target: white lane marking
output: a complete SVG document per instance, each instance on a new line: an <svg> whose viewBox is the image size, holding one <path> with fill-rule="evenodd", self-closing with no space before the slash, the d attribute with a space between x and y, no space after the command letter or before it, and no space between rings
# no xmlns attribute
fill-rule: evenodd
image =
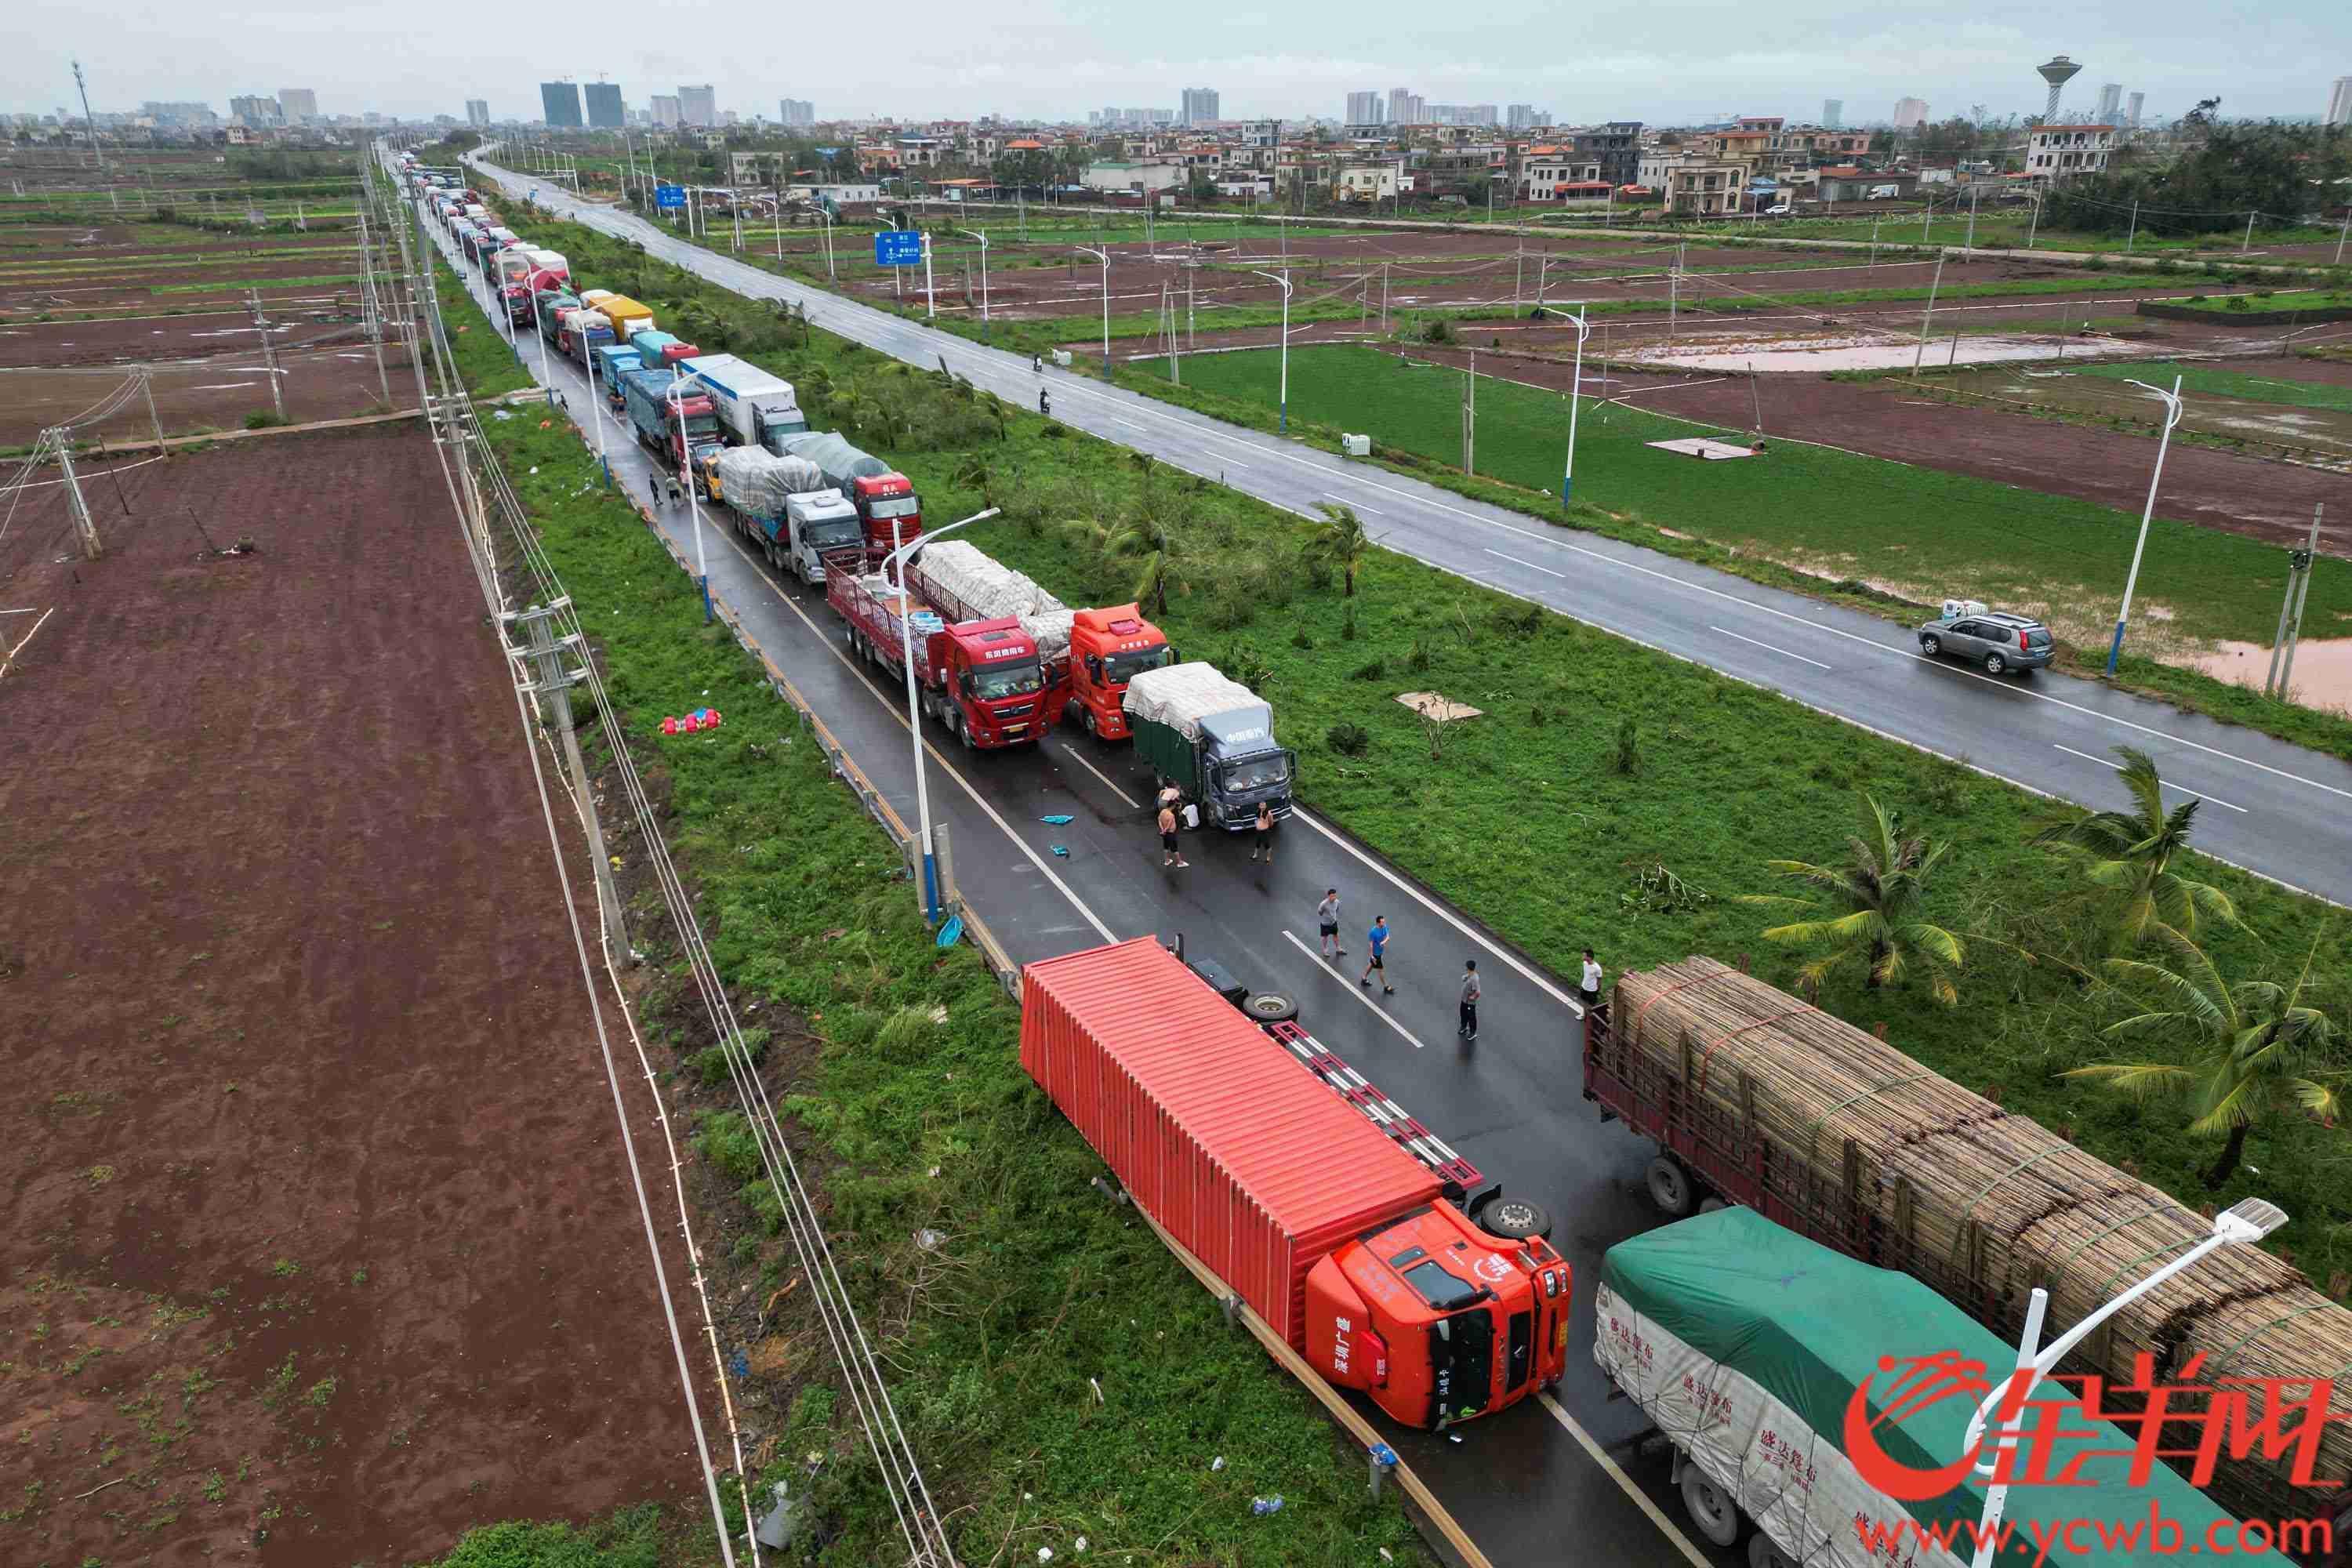
<svg viewBox="0 0 2352 1568"><path fill-rule="evenodd" d="M1112 422L1126 426L1130 428L1146 431L1147 427L1135 422L1113 416L1108 417L1111 418Z"/></svg>
<svg viewBox="0 0 2352 1568"><path fill-rule="evenodd" d="M1327 499L1349 505L1356 510L1376 516L1382 515L1379 510L1351 500L1347 497L1332 492L1322 492Z"/></svg>
<svg viewBox="0 0 2352 1568"><path fill-rule="evenodd" d="M1307 824L1430 912L1434 914L1570 1010L1572 1016L1580 1019L1584 1014L1580 1002L1550 982L1416 888L1295 804L1292 817Z"/></svg>
<svg viewBox="0 0 2352 1568"><path fill-rule="evenodd" d="M1178 411L1156 406L1137 394L1119 394L1109 388L1095 389L1087 383L1068 382L1071 395L1148 415L1171 431L1286 458L1330 478L1344 479L1407 500L1663 581L1691 592L1708 595L1757 611L1805 625L1896 657L1925 661L1925 655L1887 645L1874 638L1833 626L1706 584L1516 525L1372 479L1358 472L1348 471L1292 450L1238 440L1205 427L1205 416L1200 425L1178 416ZM2104 713L2053 695L2011 685L2003 686L2012 694L2049 703L2097 722L2109 723L2326 792L2352 801L2352 789L2342 788L2120 717ZM1887 733L1847 715L1816 708L1832 717L1878 734ZM1933 750L1920 742L1890 735L1886 736L1922 750ZM1979 671L1953 669L1952 673L1987 680ZM2030 790L2033 787L2000 774L1989 775ZM879 317L880 321L895 325L896 318ZM1627 634L1601 626L1620 637ZM863 309L851 301L852 310ZM626 233L616 226L611 232Z"/></svg>
<svg viewBox="0 0 2352 1568"><path fill-rule="evenodd" d="M1635 1504L1694 1568L1714 1568L1713 1564L1578 1422L1570 1415L1549 1391L1538 1393L1538 1402Z"/></svg>
<svg viewBox="0 0 2352 1568"><path fill-rule="evenodd" d="M1569 574L1487 548L1485 552L1524 567L1565 580Z"/></svg>
<svg viewBox="0 0 2352 1568"><path fill-rule="evenodd" d="M2248 809L2166 781L2159 787L2242 814L2248 814ZM2126 764L2082 752L2062 744L2053 743L2053 748L2083 760L2120 773Z"/></svg>
<svg viewBox="0 0 2352 1568"><path fill-rule="evenodd" d="M1139 809L1139 803L1131 798L1106 775L1080 754L1075 743L1066 740L1061 749L1063 753L1077 763L1105 785L1116 796L1131 809Z"/></svg>
<svg viewBox="0 0 2352 1568"><path fill-rule="evenodd" d="M1710 624L1709 629L1725 636L1778 654L1807 663L1826 671L1833 668L1830 665L1754 638Z"/></svg>
<svg viewBox="0 0 2352 1568"><path fill-rule="evenodd" d="M1418 1049L1425 1048L1424 1044L1358 988L1350 986L1349 992L1380 1020ZM1285 929L1283 935L1304 954L1320 964L1327 963L1315 949L1311 949L1297 935ZM1344 983L1344 973L1338 977Z"/></svg>

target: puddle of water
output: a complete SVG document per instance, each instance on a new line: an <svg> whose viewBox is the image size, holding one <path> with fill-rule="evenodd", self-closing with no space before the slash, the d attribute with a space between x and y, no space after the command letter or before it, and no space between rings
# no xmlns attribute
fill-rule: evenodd
<svg viewBox="0 0 2352 1568"><path fill-rule="evenodd" d="M1869 334L1793 342L1784 341L1753 348L1706 343L1692 349L1646 349L1632 357L1688 368L1738 372L1752 368L1759 373L1816 373L1833 370L1908 368L1919 355L1916 341ZM1954 359L1950 338L1929 341L1924 363L1936 366L2053 359L2056 341L2045 336L1963 336ZM2069 342L2068 352L2073 358L2144 356L2145 345L2101 340Z"/></svg>
<svg viewBox="0 0 2352 1568"><path fill-rule="evenodd" d="M2296 646L2290 695L2290 700L2322 710L2352 710L2352 637L2324 639L2306 637ZM2259 690L2269 674L2272 653L2267 646L2224 640L2211 651L2183 661L2213 678Z"/></svg>

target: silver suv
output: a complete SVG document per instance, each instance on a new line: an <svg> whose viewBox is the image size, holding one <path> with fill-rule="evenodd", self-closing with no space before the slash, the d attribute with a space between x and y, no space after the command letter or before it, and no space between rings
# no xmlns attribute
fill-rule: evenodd
<svg viewBox="0 0 2352 1568"><path fill-rule="evenodd" d="M2030 618L2007 613L1979 610L1972 613L1948 615L1926 623L1918 630L1921 650L1927 657L1955 656L1979 665L1988 675L1999 677L2011 670L2026 673L2050 664L2054 653L2053 638L2044 626Z"/></svg>

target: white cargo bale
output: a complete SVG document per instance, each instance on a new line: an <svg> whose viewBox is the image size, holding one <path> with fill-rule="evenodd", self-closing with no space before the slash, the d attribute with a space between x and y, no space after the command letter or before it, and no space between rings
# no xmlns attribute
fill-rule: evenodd
<svg viewBox="0 0 2352 1568"><path fill-rule="evenodd" d="M1190 741L1198 741L1201 720L1245 708L1267 706L1263 699L1204 662L1193 661L1138 673L1129 683L1121 706L1130 717L1171 726Z"/></svg>
<svg viewBox="0 0 2352 1568"><path fill-rule="evenodd" d="M1067 657L1075 612L1065 609L1017 616L1019 626L1036 644L1042 659L1049 663Z"/></svg>
<svg viewBox="0 0 2352 1568"><path fill-rule="evenodd" d="M723 499L749 516L781 517L788 496L821 487L821 474L804 459L774 457L760 447L729 447L716 458L716 468Z"/></svg>
<svg viewBox="0 0 2352 1568"><path fill-rule="evenodd" d="M917 565L921 576L973 610L982 619L1050 614L1066 607L1026 575L1005 566L963 541L949 540L922 547Z"/></svg>

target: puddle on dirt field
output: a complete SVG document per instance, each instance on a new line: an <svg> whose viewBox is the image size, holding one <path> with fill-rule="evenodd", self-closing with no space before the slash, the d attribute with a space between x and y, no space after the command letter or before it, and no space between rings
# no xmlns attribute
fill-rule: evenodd
<svg viewBox="0 0 2352 1568"><path fill-rule="evenodd" d="M2342 712L2352 710L2352 638L2315 639L2306 637L2296 647L2290 694L2292 700L2318 710ZM2258 690L2263 686L2270 669L2272 651L2267 646L2224 640L2210 652L2182 661L2214 678Z"/></svg>
<svg viewBox="0 0 2352 1568"><path fill-rule="evenodd" d="M1647 363L1668 363L1684 368L1764 374L1908 368L1921 356L1916 335L1865 331L1798 339L1765 340L1750 345L1716 341L1675 350L1645 349L1629 356ZM1956 345L1947 334L1931 340L1924 354L1927 363L1937 366L2052 360L2058 340L2044 334L1962 336ZM2079 358L2145 356L2146 345L2114 339L2070 341L2069 351Z"/></svg>

